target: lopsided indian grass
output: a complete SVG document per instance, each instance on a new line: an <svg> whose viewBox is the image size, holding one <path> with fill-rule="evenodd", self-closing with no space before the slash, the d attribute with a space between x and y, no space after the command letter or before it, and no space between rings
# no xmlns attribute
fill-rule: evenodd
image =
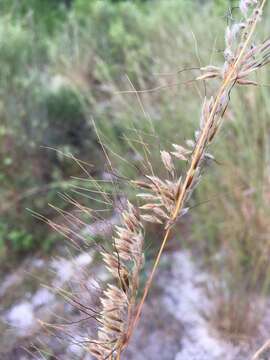
<svg viewBox="0 0 270 360"><path fill-rule="evenodd" d="M220 85L215 95L204 99L202 107L199 129L195 133L194 140L188 140L185 146L173 143L171 151L161 151L161 160L169 175L169 179L163 180L156 176L147 176L145 181L133 181L142 191L136 195L144 202L140 209L143 215L132 205L128 202L128 210L123 214L121 226L115 228L116 236L114 240L115 250L112 254L103 253L103 257L108 269L117 281L118 285L108 285L101 300L102 308L99 320L101 324L98 333L98 339L91 344L90 351L97 359L120 359L121 353L127 345L140 317L143 305L146 299L162 254L174 223L182 216L188 212L189 208L186 204L200 180L203 166L206 160L214 160L213 156L208 152L208 148L215 137L220 127L230 100L230 93L235 85L250 85L257 86L256 82L247 77L255 71L270 62L270 43L269 39L258 45L251 44L251 39L257 24L261 19L262 13L266 0L260 3L256 0L241 0L239 6L242 16L241 21L232 25L226 29L225 38L226 48L224 52L225 63L220 67L211 65L201 68L201 75L196 78L197 81L204 81L210 79L216 79L220 81ZM139 281L139 276L143 263L143 228L142 221L163 224L165 232L162 243L140 300L137 307L137 296ZM176 161L186 161L189 169L181 176L177 175Z"/></svg>

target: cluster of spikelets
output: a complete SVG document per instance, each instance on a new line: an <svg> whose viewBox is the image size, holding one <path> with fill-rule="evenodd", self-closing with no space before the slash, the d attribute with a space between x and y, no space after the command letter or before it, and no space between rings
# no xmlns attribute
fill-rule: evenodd
<svg viewBox="0 0 270 360"><path fill-rule="evenodd" d="M198 76L196 80L203 80L216 78L222 80L222 85L216 97L205 98L202 107L199 129L194 133L194 140L189 140L186 142L187 148L183 146L174 144L172 152L161 151L161 159L170 176L170 180L162 180L156 177L151 176L147 176L148 181L135 181L136 185L148 192L138 194L138 196L143 198L147 203L140 208L146 210L147 214L141 215L144 220L155 223L166 223L167 228L178 218L186 214L189 209L188 207L183 207L187 202L200 179L202 166L205 160L214 160L214 158L207 150L208 145L210 144L218 130L229 102L231 89L236 85L257 85L257 83L247 78L252 72L265 65L270 61L270 39L257 46L251 45L247 48L243 49L245 43L255 22L260 21L261 13L260 8L254 8L257 4L257 0L241 0L239 6L243 16L242 21L227 27L225 37L226 48L224 52L225 63L220 67L211 65L201 68L202 75ZM177 177L176 171L172 155L179 160L187 161L190 165L185 178Z"/></svg>
<svg viewBox="0 0 270 360"><path fill-rule="evenodd" d="M161 224L165 224L165 229L172 225L171 216L176 206L176 201L179 195L181 187L181 177L177 176L177 171L172 156L181 161L188 161L190 155L192 151L188 148L173 143L174 151L170 152L165 151L161 151L161 159L165 167L169 174L170 178L171 179L163 180L155 176L146 176L147 181L133 181L137 186L145 191L137 194L137 195L146 203L139 208L145 212L141 217L144 221ZM192 189L194 188L198 181L199 177L194 176L190 183L190 189L186 194L186 200L190 197ZM187 206L186 208L182 209L178 217L185 215L189 209ZM194 147L194 142L190 140L187 142L190 147Z"/></svg>
<svg viewBox="0 0 270 360"><path fill-rule="evenodd" d="M123 349L126 344L128 331L132 321L139 282L139 274L144 264L143 245L144 240L143 231L143 227L138 210L129 202L127 202L127 208L122 215L122 226L115 226L114 249L113 253L103 252L102 255L108 269L117 282L118 286L109 284L106 289L101 300L102 308L99 320L101 324L98 331L98 339L91 344L90 348L90 352L99 359L114 358L115 354Z"/></svg>
<svg viewBox="0 0 270 360"><path fill-rule="evenodd" d="M228 26L225 33L225 40L226 48L224 52L225 62L223 67L209 66L200 69L204 74L196 79L201 80L211 78L216 78L225 79L231 66L236 60L242 49L243 44L246 40L249 34L250 29L254 22L261 19L261 9L256 7L254 10L254 6L259 2L256 0L241 0L239 6L239 7L244 18L241 22L235 23L231 26ZM242 58L234 77L232 77L231 82L242 85L258 85L257 83L246 78L250 75L250 74L268 63L270 59L270 40L268 39L258 46L252 45L247 50Z"/></svg>
<svg viewBox="0 0 270 360"><path fill-rule="evenodd" d="M161 159L168 173L168 179L145 175L145 180L133 181L141 190L137 195L143 203L140 207L142 214L131 204L127 203L127 209L122 216L122 226L115 226L114 250L112 254L103 252L103 257L108 269L116 280L116 285L108 285L101 300L102 308L99 321L101 325L98 331L98 339L92 342L90 349L91 353L99 359L120 359L121 352L126 346L140 315L142 307L149 289L172 225L189 210L187 203L192 193L200 180L204 163L215 158L208 151L208 147L214 138L221 124L229 102L232 88L236 85L258 85L254 80L247 78L250 74L270 61L270 39L259 45L250 44L250 39L260 18L265 0L260 4L255 0L241 0L239 6L242 16L241 22L233 24L227 28L225 36L226 48L224 52L225 63L220 67L211 65L201 68L201 75L195 80L202 81L215 78L220 81L216 95L209 98L205 97L202 107L199 129L195 131L194 139L186 142L185 146L174 144L170 152L161 150ZM143 265L143 221L160 224L164 227L165 235L160 250L139 303L137 297L139 282L139 275ZM187 165L187 171L183 176L179 176L176 165L176 161L185 161Z"/></svg>

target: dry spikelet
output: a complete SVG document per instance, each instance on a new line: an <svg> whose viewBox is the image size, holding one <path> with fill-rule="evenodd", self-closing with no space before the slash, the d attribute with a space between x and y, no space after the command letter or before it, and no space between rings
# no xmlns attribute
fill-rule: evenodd
<svg viewBox="0 0 270 360"><path fill-rule="evenodd" d="M161 158L163 163L165 167L168 170L169 174L170 172L173 176L175 169L170 153L166 151L161 151Z"/></svg>
<svg viewBox="0 0 270 360"><path fill-rule="evenodd" d="M248 13L251 7L257 5L258 3L258 1L256 0L240 0L239 7L242 14L246 17L248 16Z"/></svg>
<svg viewBox="0 0 270 360"><path fill-rule="evenodd" d="M188 156L191 152L191 151L187 149L180 145L174 144L173 143L174 151L170 153L175 156L177 158L181 160L187 161L188 159L187 154Z"/></svg>

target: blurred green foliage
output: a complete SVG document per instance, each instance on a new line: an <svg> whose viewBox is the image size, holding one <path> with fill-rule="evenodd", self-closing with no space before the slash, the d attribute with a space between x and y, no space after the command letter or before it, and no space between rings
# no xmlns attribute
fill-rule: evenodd
<svg viewBox="0 0 270 360"><path fill-rule="evenodd" d="M145 115L133 97L115 96L116 91L127 87L131 81L134 87L144 89L156 86L157 78L153 73L168 72L181 66L186 66L198 62L194 49L189 48L192 42L191 21L201 41L211 45L211 34L200 19L202 14L216 30L219 26L214 18L209 17L209 12L226 15L227 0L213 1L170 0L162 1L100 1L76 0L72 1L32 0L2 0L0 6L1 13L0 24L0 115L1 119L0 136L1 203L0 242L3 252L18 253L38 248L47 249L52 246L55 235L25 210L29 208L49 218L56 215L47 207L48 202L57 202L59 207L68 206L56 196L59 191L66 191L72 183L70 176L81 176L81 168L68 159L68 153L94 166L91 174L104 171L105 163L91 119L95 120L104 140L117 153L123 153L136 164L136 155L142 147L139 141L133 141L136 127L143 133L151 133L153 126L160 137L158 146L168 145L166 139L179 141L179 121L181 121L181 133L192 134L192 123L199 111L186 93L182 94L183 100L176 105L169 92L159 93L145 99L151 121L145 121ZM132 175L132 167L115 159L120 174ZM145 141L157 147L157 139L150 136ZM158 152L153 157L154 166L159 167ZM201 53L202 59L207 59L209 49L204 46L207 54ZM186 113L180 110L185 103ZM220 21L221 29L226 19ZM200 5L199 11L193 11ZM191 122L189 113L193 114Z"/></svg>
<svg viewBox="0 0 270 360"><path fill-rule="evenodd" d="M34 23L44 31L50 33L52 33L59 23L65 19L67 10L71 4L71 0L1 0L0 7L1 14L11 14L14 21L20 21L20 19L26 17Z"/></svg>

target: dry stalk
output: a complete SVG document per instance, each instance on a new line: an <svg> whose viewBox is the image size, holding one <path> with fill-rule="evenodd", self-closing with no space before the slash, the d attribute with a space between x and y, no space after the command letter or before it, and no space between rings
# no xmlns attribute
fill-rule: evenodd
<svg viewBox="0 0 270 360"><path fill-rule="evenodd" d="M215 96L204 99L201 113L200 126L195 133L195 140L187 140L187 147L175 144L171 152L161 151L161 159L169 175L169 180L163 180L155 176L146 176L147 181L133 181L143 192L136 194L145 202L141 207L142 214L132 205L128 203L127 210L123 213L121 226L115 227L114 250L112 254L104 252L103 257L108 269L117 281L118 285L108 285L101 300L102 308L99 320L101 325L98 331L98 339L91 344L90 351L98 359L120 359L121 353L127 345L139 320L143 305L146 299L162 254L174 223L190 209L185 206L201 177L201 170L205 161L215 159L207 150L221 126L224 115L228 106L232 89L237 85L258 85L248 78L250 74L270 61L270 39L257 46L250 44L257 24L261 17L266 0L262 0L260 4L257 0L241 0L239 5L242 15L242 21L227 28L225 37L226 47L224 54L225 61L222 67L208 66L200 69L202 74L197 77L197 81L215 78L221 81ZM139 284L139 277L143 264L143 226L142 221L163 224L165 232L163 240L144 290L142 297L137 307L137 292ZM174 159L188 162L188 170L184 176L178 177Z"/></svg>
<svg viewBox="0 0 270 360"><path fill-rule="evenodd" d="M253 356L251 360L258 360L262 359L260 360L266 359L266 356L270 354L268 353L267 355L267 353L270 349L270 340L268 340L260 349L256 351L256 352Z"/></svg>

